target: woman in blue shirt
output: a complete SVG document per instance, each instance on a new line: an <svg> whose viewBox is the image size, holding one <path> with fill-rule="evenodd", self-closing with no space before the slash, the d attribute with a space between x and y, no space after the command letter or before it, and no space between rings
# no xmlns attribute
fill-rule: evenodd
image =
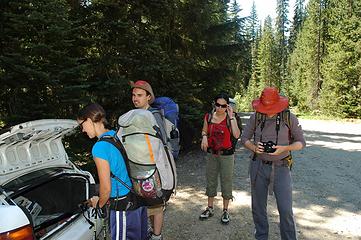
<svg viewBox="0 0 361 240"><path fill-rule="evenodd" d="M93 196L90 200L92 207L102 207L107 204L110 199L110 203L117 201L122 202L126 201L128 193L131 191L111 176L111 172L131 188L132 186L123 157L117 148L109 142L103 141L97 141L92 148L92 155L97 169L99 180L99 196ZM112 239L116 240L120 239L125 240L144 240L147 236L147 216L146 209L142 207L132 210L119 209L117 204L111 204L110 211L110 226ZM106 115L104 110L99 104L93 103L83 108L79 113L77 119L80 126L81 130L87 134L89 138L93 138L97 137L99 139L107 136L112 137L116 135L115 131L109 129L109 125L106 119ZM115 205L117 207L111 207Z"/></svg>

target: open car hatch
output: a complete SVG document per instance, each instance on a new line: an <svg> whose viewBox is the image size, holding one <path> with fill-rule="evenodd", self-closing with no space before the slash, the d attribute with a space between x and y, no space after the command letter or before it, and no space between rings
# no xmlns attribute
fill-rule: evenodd
<svg viewBox="0 0 361 240"><path fill-rule="evenodd" d="M75 120L63 119L44 119L24 123L16 125L10 128L5 132L0 135L0 186L18 177L26 174L35 170L53 167L68 167L72 166L69 160L62 141L63 136L73 131L78 125Z"/></svg>

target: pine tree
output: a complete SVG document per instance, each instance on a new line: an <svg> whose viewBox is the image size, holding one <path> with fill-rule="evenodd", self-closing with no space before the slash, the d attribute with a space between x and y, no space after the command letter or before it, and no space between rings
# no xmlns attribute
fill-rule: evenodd
<svg viewBox="0 0 361 240"><path fill-rule="evenodd" d="M305 0L296 0L294 9L294 13L292 25L290 29L290 34L288 44L289 48L289 52L291 52L293 51L295 42L297 38L297 36L299 32L302 27L304 21L305 15L305 11L304 4Z"/></svg>
<svg viewBox="0 0 361 240"><path fill-rule="evenodd" d="M44 1L39 0L35 1L6 1L2 3L1 19L0 28L2 32L0 41L1 47L0 58L1 68L1 91L0 100L4 113L3 119L9 124L32 119L69 116L71 109L72 95L65 94L72 88L77 90L78 97L82 95L81 81L85 78L87 65L81 62L78 56L74 56L72 52L75 42L73 24L69 17L69 8L65 0L54 0Z"/></svg>
<svg viewBox="0 0 361 240"><path fill-rule="evenodd" d="M287 54L288 56L287 49L287 41L286 34L288 31L288 9L289 3L288 5L288 0L277 0L277 5L276 12L277 10L276 27L276 31L275 38L276 48L277 56L276 54L277 70L276 74L278 79L276 85L280 89L285 80L286 76L286 70Z"/></svg>
<svg viewBox="0 0 361 240"><path fill-rule="evenodd" d="M242 99L240 105L242 110L252 110L250 108L251 104L250 104L252 100L258 96L260 90L258 88L259 79L258 56L258 52L260 39L262 30L258 20L257 12L255 2L253 3L250 14L248 18L247 25L247 37L250 42L250 63L251 75L247 85L245 86L245 90L241 93L239 98Z"/></svg>
<svg viewBox="0 0 361 240"><path fill-rule="evenodd" d="M360 1L337 0L330 0L327 8L328 30L329 38L326 44L327 51L327 55L323 61L322 68L322 73L324 77L321 93L320 104L321 111L325 114L332 116L336 116L357 118L361 116L361 59L360 38L361 28L360 24L361 20L361 5Z"/></svg>
<svg viewBox="0 0 361 240"><path fill-rule="evenodd" d="M262 36L259 43L258 58L259 77L258 88L262 89L266 86L277 86L279 82L278 76L276 75L277 71L277 64L275 60L276 58L276 54L274 34L272 24L272 20L269 15L265 20L263 29Z"/></svg>
<svg viewBox="0 0 361 240"><path fill-rule="evenodd" d="M321 64L325 51L324 47L327 35L326 25L324 24L325 18L324 12L325 10L325 2L321 0L311 0L308 5L307 11L308 15L303 27L298 36L294 50L290 56L289 74L290 78L290 93L292 97L293 104L297 105L300 111L307 111L318 110L319 93L321 88L322 81Z"/></svg>

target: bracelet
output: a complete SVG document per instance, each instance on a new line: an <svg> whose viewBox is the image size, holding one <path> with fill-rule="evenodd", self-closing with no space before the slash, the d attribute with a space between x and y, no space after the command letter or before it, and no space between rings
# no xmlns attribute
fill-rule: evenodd
<svg viewBox="0 0 361 240"><path fill-rule="evenodd" d="M234 120L234 117L233 117L231 118L230 119L230 120Z"/></svg>
<svg viewBox="0 0 361 240"><path fill-rule="evenodd" d="M206 133L202 131L202 137L207 136L207 133Z"/></svg>

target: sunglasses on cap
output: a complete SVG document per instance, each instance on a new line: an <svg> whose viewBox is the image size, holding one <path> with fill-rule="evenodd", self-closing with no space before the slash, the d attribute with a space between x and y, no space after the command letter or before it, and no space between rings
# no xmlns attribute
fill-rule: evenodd
<svg viewBox="0 0 361 240"><path fill-rule="evenodd" d="M227 104L219 104L217 101L215 104L216 107L227 108Z"/></svg>

